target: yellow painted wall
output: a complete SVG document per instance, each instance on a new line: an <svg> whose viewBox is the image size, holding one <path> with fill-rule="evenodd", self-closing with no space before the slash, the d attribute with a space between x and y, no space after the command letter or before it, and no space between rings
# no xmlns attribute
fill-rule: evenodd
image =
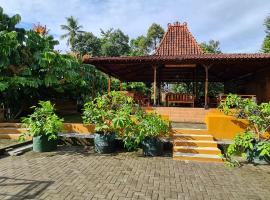
<svg viewBox="0 0 270 200"><path fill-rule="evenodd" d="M226 115L217 110L213 110L208 113L205 120L209 133L213 135L216 139L221 140L230 140L234 138L236 134L243 132L246 128L248 123L246 120L240 119L234 118L236 117Z"/></svg>
<svg viewBox="0 0 270 200"><path fill-rule="evenodd" d="M95 126L93 125L85 125L81 123L64 123L64 128L65 132L74 133L78 133L83 134L94 133Z"/></svg>

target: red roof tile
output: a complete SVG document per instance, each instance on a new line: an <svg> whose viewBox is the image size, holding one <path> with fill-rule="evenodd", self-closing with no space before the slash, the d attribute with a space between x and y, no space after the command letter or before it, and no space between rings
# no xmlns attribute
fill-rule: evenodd
<svg viewBox="0 0 270 200"><path fill-rule="evenodd" d="M170 24L168 25L168 29L163 38L160 44L160 45L156 51L156 55L165 56L175 56L191 54L203 54L203 52L193 36L188 29L187 24L185 23L181 24L177 22L172 25Z"/></svg>

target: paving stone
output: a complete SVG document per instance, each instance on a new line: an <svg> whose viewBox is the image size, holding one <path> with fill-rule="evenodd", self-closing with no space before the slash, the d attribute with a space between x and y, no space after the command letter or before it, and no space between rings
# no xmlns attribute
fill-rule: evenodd
<svg viewBox="0 0 270 200"><path fill-rule="evenodd" d="M81 147L60 147L57 152L49 153L37 153L29 152L23 155L16 157L7 157L0 159L0 199L29 199L46 200L51 199L55 200L62 199L143 199L199 199L230 199L234 200L249 199L269 199L270 193L270 166L257 166L249 165L239 168L231 169L226 167L222 164L174 161L169 157L143 158L140 153L135 152L131 153L122 153L111 155L99 155L94 153L92 149L85 149Z"/></svg>

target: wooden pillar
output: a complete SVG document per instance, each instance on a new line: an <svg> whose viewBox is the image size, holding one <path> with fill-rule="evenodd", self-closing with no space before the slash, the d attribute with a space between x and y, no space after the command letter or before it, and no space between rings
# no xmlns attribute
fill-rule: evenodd
<svg viewBox="0 0 270 200"><path fill-rule="evenodd" d="M157 85L157 92L158 90L157 95L157 105L159 106L160 105L161 97L161 83L158 78Z"/></svg>
<svg viewBox="0 0 270 200"><path fill-rule="evenodd" d="M153 66L153 71L154 71L153 75L154 73L153 82L153 91L154 105L155 107L157 104L157 100L156 102L157 98L156 99L157 95L157 66Z"/></svg>
<svg viewBox="0 0 270 200"><path fill-rule="evenodd" d="M108 89L108 94L110 94L111 88L111 76L109 74L108 79L107 85Z"/></svg>
<svg viewBox="0 0 270 200"><path fill-rule="evenodd" d="M209 76L208 72L210 68L210 65L204 65L205 73L205 101L204 99L205 103L204 105L205 109L208 109L209 108L208 101L208 84L209 86L208 77L209 79L208 75Z"/></svg>
<svg viewBox="0 0 270 200"><path fill-rule="evenodd" d="M195 98L195 103L197 103L198 95L198 82L197 78L198 80L197 72L197 68L196 66L195 73L195 79L194 77L195 81L194 86L194 90L195 94L194 92Z"/></svg>

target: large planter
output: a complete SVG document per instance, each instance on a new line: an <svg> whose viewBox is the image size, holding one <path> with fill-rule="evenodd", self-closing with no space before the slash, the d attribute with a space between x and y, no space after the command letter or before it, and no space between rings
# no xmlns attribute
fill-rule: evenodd
<svg viewBox="0 0 270 200"><path fill-rule="evenodd" d="M95 150L97 152L103 154L111 153L115 152L115 137L116 137L114 133L106 134L102 134L96 133L95 136L94 140Z"/></svg>
<svg viewBox="0 0 270 200"><path fill-rule="evenodd" d="M145 138L143 142L142 141L143 152L145 156L159 156L163 154L163 142L158 138Z"/></svg>
<svg viewBox="0 0 270 200"><path fill-rule="evenodd" d="M53 151L57 149L57 140L50 140L49 141L48 136L44 135L40 136L37 136L33 137L33 151L38 152L48 152Z"/></svg>
<svg viewBox="0 0 270 200"><path fill-rule="evenodd" d="M247 158L249 162L259 165L269 165L270 163L270 157L266 156L259 156L260 151L259 153L257 150L257 146L255 143L253 151L248 150L247 153Z"/></svg>

